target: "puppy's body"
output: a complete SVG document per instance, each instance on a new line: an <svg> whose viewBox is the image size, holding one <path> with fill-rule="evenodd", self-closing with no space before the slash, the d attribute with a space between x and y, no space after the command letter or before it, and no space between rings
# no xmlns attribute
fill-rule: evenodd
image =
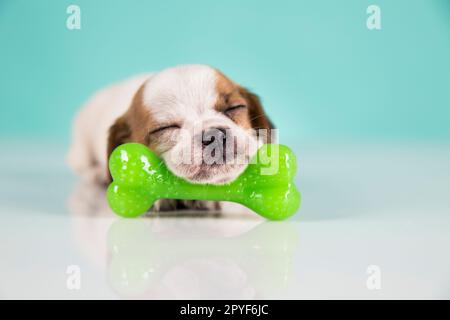
<svg viewBox="0 0 450 320"><path fill-rule="evenodd" d="M69 165L76 173L89 182L106 183L108 179L107 170L107 145L109 130L116 120L126 112L129 107L134 95L140 87L147 79L151 78L152 74L146 74L137 76L107 87L99 91L81 108L76 117L73 125L72 136L72 143L67 156L67 160Z"/></svg>
<svg viewBox="0 0 450 320"><path fill-rule="evenodd" d="M92 97L80 111L75 120L73 131L73 142L68 155L68 161L73 170L85 179L106 184L110 179L107 166L108 157L114 148L123 143L130 142L143 143L162 157L166 164L175 174L192 182L207 183L226 183L236 178L246 167L249 159L259 146L258 141L250 129L271 129L272 125L267 118L257 97L245 89L234 83L214 68L203 65L185 65L135 77L105 88ZM181 208L196 209L220 209L219 203L200 201L174 201L164 200L158 202L155 209L168 210ZM206 142L205 136L212 132L226 133L221 139L222 154L212 152L216 159L227 159L223 162L211 164L205 161L205 156L212 143L219 143L216 135ZM236 159L244 160L232 162L228 160L230 154ZM225 148L225 141L232 141Z"/></svg>

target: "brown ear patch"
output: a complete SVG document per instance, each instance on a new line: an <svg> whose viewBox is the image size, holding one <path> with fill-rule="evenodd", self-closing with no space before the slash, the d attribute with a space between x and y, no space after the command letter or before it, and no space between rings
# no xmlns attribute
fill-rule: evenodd
<svg viewBox="0 0 450 320"><path fill-rule="evenodd" d="M148 129L151 128L153 122L148 110L143 104L143 95L144 85L142 85L134 96L126 113L117 119L114 124L110 127L109 132L107 154L108 157L115 148L121 144L129 142L147 143L147 137Z"/></svg>
<svg viewBox="0 0 450 320"><path fill-rule="evenodd" d="M260 100L258 96L247 89L240 87L239 91L241 95L245 98L248 104L250 119L251 124L254 129L274 129L274 125L270 120L265 113L264 109Z"/></svg>
<svg viewBox="0 0 450 320"><path fill-rule="evenodd" d="M147 116L144 108L142 104L142 94L144 85L142 85L134 96L126 113L117 119L113 125L109 129L107 145L107 160L113 151L113 150L120 145L129 142L135 142L144 143ZM109 176L109 169L108 174Z"/></svg>
<svg viewBox="0 0 450 320"><path fill-rule="evenodd" d="M118 118L114 124L110 127L109 131L107 149L107 156L109 156L115 148L122 144L127 142L131 136L131 129L127 121L126 116L121 116L123 117Z"/></svg>
<svg viewBox="0 0 450 320"><path fill-rule="evenodd" d="M122 144L130 142L135 142L148 145L147 146L151 144L149 140L148 133L151 128L155 126L155 122L150 113L147 107L144 106L143 97L143 92L145 84L143 84L135 94L126 113L117 119L114 124L110 127L108 136L107 147L107 159L115 148Z"/></svg>
<svg viewBox="0 0 450 320"><path fill-rule="evenodd" d="M248 128L250 127L256 130L263 129L267 130L267 142L270 143L271 134L270 130L275 128L273 124L268 117L265 112L261 102L258 96L247 89L236 84L222 73L218 70L216 70L217 75L216 90L218 95L218 99L216 103L215 109L221 112L225 109L233 104L246 104L248 108L248 119L246 116L245 119L237 122L242 126Z"/></svg>
<svg viewBox="0 0 450 320"><path fill-rule="evenodd" d="M266 130L265 135L266 135L267 143L271 143L271 129L275 129L275 127L271 120L268 117L265 112L261 102L258 96L247 89L239 86L239 93L244 97L247 102L248 106L249 118L252 128L257 131L259 136L258 130L262 129Z"/></svg>

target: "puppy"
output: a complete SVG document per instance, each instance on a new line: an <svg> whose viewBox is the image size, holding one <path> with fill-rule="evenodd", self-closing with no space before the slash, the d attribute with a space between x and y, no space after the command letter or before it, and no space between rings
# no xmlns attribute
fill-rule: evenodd
<svg viewBox="0 0 450 320"><path fill-rule="evenodd" d="M218 70L206 65L182 65L151 74L144 74L99 91L80 111L75 120L73 131L73 141L68 154L68 163L74 171L87 180L107 184L110 180L107 164L110 153L121 144L129 142L136 142L144 144L159 155L174 174L189 181L197 183L224 184L233 180L245 169L251 156L255 153L260 144L270 142L272 124L266 115L259 99L256 95L235 83ZM198 209L221 209L220 203L203 201L160 200L155 205L153 210ZM255 129L264 129L264 137L255 133Z"/></svg>

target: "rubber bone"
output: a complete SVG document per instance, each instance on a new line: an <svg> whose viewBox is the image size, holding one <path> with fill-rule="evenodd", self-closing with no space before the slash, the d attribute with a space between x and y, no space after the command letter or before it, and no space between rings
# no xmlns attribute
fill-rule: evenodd
<svg viewBox="0 0 450 320"><path fill-rule="evenodd" d="M229 201L239 203L270 220L281 220L292 216L298 209L300 205L300 192L295 188L294 180L297 167L295 155L286 145L264 144L257 152L244 172L235 180L229 184L219 185L192 183L172 174L159 157L144 145L135 143L128 143L117 147L110 156L109 167L113 181L108 187L107 196L110 206L115 213L123 217L137 217L147 212L156 200L161 199L207 200L216 201Z"/></svg>

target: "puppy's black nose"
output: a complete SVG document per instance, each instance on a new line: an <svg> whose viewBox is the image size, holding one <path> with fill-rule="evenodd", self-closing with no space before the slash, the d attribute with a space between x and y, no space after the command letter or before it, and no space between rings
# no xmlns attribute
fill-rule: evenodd
<svg viewBox="0 0 450 320"><path fill-rule="evenodd" d="M226 143L226 131L227 129L223 127L213 127L203 131L202 134L202 144L203 146L207 146L217 140L219 144L222 143L224 147Z"/></svg>

